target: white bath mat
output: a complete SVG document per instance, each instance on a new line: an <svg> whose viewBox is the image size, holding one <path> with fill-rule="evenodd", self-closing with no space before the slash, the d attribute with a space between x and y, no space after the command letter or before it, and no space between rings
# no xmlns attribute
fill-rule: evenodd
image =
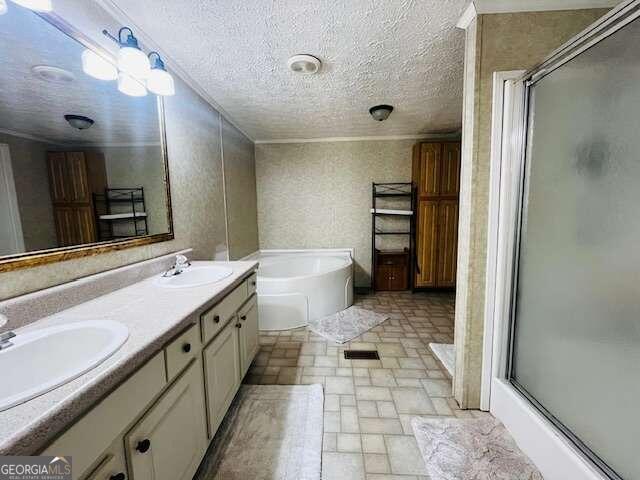
<svg viewBox="0 0 640 480"><path fill-rule="evenodd" d="M310 330L328 339L338 343L345 343L359 336L388 319L388 316L380 314L354 306L352 306L335 314L316 320L310 322L308 326Z"/></svg>
<svg viewBox="0 0 640 480"><path fill-rule="evenodd" d="M219 430L194 480L320 480L323 427L323 390L321 385L290 386L268 385L243 385Z"/></svg>
<svg viewBox="0 0 640 480"><path fill-rule="evenodd" d="M501 480L543 480L542 476L526 455L522 453L511 436L500 422L487 413L483 418L469 419L445 418L425 418L413 417L412 422L414 434L425 463L428 475L431 480L484 479Z"/></svg>

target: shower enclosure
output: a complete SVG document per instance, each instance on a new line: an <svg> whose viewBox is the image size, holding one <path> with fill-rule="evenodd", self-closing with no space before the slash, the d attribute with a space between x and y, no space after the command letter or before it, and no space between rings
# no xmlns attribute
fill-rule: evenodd
<svg viewBox="0 0 640 480"><path fill-rule="evenodd" d="M524 123L515 219L516 228L511 260L504 381L541 414L602 478L640 480L640 248L640 2L626 2L605 20L565 46L540 67L528 73L522 81Z"/></svg>

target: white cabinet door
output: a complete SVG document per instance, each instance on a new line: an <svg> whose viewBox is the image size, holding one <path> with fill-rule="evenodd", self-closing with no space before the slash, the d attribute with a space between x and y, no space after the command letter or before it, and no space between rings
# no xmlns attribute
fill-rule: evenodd
<svg viewBox="0 0 640 480"><path fill-rule="evenodd" d="M241 365L241 377L245 376L259 348L258 337L258 309L255 295L238 313L241 327L239 332Z"/></svg>
<svg viewBox="0 0 640 480"><path fill-rule="evenodd" d="M241 381L239 344L238 335L240 322L235 315L208 347L203 351L204 359L209 429L209 436L213 437L236 393Z"/></svg>
<svg viewBox="0 0 640 480"><path fill-rule="evenodd" d="M191 480L200 463L208 444L206 427L202 369L202 363L197 359L175 382L126 436L125 443L133 480Z"/></svg>

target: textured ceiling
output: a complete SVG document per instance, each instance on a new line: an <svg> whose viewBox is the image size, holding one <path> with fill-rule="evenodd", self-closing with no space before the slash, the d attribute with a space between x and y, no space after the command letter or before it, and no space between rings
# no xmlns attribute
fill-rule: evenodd
<svg viewBox="0 0 640 480"><path fill-rule="evenodd" d="M105 82L93 79L83 73L81 63L83 46L57 29L29 10L10 3L8 12L0 17L0 129L21 133L60 144L126 144L159 143L160 139L156 97L152 95L142 98L134 98L121 94L117 89L116 82ZM65 84L47 82L35 77L30 70L34 65L47 65L62 68L76 76L73 82ZM87 116L95 120L95 124L90 129L79 131L71 127L64 119L64 114L75 114Z"/></svg>
<svg viewBox="0 0 640 480"><path fill-rule="evenodd" d="M246 133L256 140L358 136L408 135L456 130L461 126L464 33L454 26L466 4L466 0L174 0L112 0L216 101ZM325 66L320 74L307 77L294 74L287 69L287 58L296 53L309 53L319 57ZM396 109L388 121L376 123L368 114L369 107L381 103L390 103Z"/></svg>

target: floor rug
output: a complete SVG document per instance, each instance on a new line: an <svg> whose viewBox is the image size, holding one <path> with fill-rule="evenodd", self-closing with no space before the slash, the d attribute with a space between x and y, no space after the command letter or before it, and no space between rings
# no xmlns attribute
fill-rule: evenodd
<svg viewBox="0 0 640 480"><path fill-rule="evenodd" d="M332 315L316 320L311 321L308 326L310 330L324 337L337 343L345 343L359 336L388 319L388 316L380 314L355 306L351 307Z"/></svg>
<svg viewBox="0 0 640 480"><path fill-rule="evenodd" d="M444 418L412 418L412 425L417 442L425 463L430 480L486 479L499 480L542 480L543 478L531 461L520 450L511 436L499 421L488 414L482 418L468 419Z"/></svg>
<svg viewBox="0 0 640 480"><path fill-rule="evenodd" d="M194 480L320 480L323 427L323 390L321 385L295 386L263 385L243 385L225 418Z"/></svg>

